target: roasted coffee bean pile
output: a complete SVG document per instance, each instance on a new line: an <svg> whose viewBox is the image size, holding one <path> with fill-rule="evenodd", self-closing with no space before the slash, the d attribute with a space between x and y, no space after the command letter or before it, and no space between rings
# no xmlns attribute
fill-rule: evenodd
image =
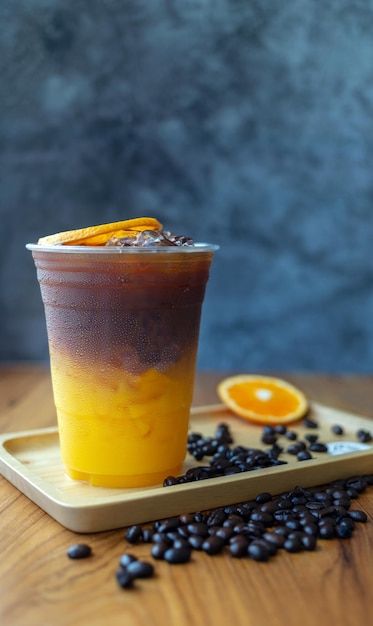
<svg viewBox="0 0 373 626"><path fill-rule="evenodd" d="M233 441L229 427L224 422L217 426L214 436L210 437L194 432L190 433L188 440L188 451L197 461L201 461L206 457L212 457L207 466L200 465L190 469L183 475L178 477L172 476L167 477L163 483L165 487L216 477L232 475L238 473L280 465L287 463L278 458L284 449L276 444L278 434L271 427L267 427L263 430L262 441L272 447L267 450L242 446L232 446Z"/></svg>
<svg viewBox="0 0 373 626"><path fill-rule="evenodd" d="M236 558L246 557L258 561L267 561L281 549L291 553L316 550L318 539L346 539L351 537L358 522L366 523L367 519L365 512L351 507L353 501L373 483L373 475L351 477L346 480L338 480L320 487L310 488L299 487L277 496L273 496L269 493L260 493L255 499L204 512L183 515L154 522L152 526L133 526L127 529L124 537L130 544L152 543L151 553L153 558L173 564L185 563L190 560L193 550L202 551L211 557L224 551Z"/></svg>
<svg viewBox="0 0 373 626"><path fill-rule="evenodd" d="M163 560L171 564L183 564L190 561L193 551L201 551L210 556L225 552L235 558L247 558L263 562L270 560L281 550L292 553L315 550L319 539L348 539L352 536L357 524L367 522L366 512L352 507L353 501L373 483L373 475L357 476L313 488L297 487L287 492L274 496L265 492L258 494L255 499L204 512L190 513L157 521L148 526L134 525L126 530L124 537L130 544L152 543L151 554L154 559ZM118 585L123 588L132 588L135 580L154 577L154 567L151 563L140 560L132 554L126 553L120 557L116 578ZM69 557L75 559L91 556L91 548L85 544L75 544L66 551Z"/></svg>
<svg viewBox="0 0 373 626"><path fill-rule="evenodd" d="M366 512L351 508L353 501L373 483L373 475L365 475L337 481L315 488L297 487L276 497L268 493L260 493L255 499L203 512L191 513L157 521L147 526L133 525L125 531L125 539L131 544L152 543L151 554L155 560L163 560L171 564L183 564L189 562L194 550L213 556L224 551L235 558L247 558L263 562L268 561L281 549L291 553L315 550L319 539L347 539L352 537L357 523L367 522ZM303 441L298 440L298 434L282 425L263 428L261 436L262 443L272 446L267 450L232 445L233 440L228 426L223 423L218 425L214 437L204 437L198 433L190 433L187 450L200 462L204 457L211 457L210 465L193 467L182 476L167 478L163 485L167 486L273 466L285 463L278 458L286 447L278 445L279 436L293 442L286 448L286 452L295 455L299 461L312 459L311 452L327 452L327 446L319 441L318 433L306 434ZM134 555L126 553L121 556L116 576L118 586L130 589L137 578L148 578L154 575L153 564L138 559ZM68 549L67 554L71 559L81 559L91 555L91 548L85 544L75 544ZM359 430L356 435L359 441L370 442L372 438L370 431ZM343 435L344 431L340 425L336 424L331 427L332 434ZM303 425L314 430L318 426L314 420L306 419Z"/></svg>
<svg viewBox="0 0 373 626"><path fill-rule="evenodd" d="M184 474L180 476L168 476L164 481L163 486L165 487L212 478L286 464L284 460L279 458L283 452L293 455L300 461L307 461L313 458L312 452L319 453L328 453L327 444L320 442L318 433L307 433L304 437L305 441L298 440L298 432L287 429L286 425L266 426L262 429L261 442L272 447L264 449L246 447L241 445L233 446L233 440L228 424L221 423L217 426L214 436L204 436L200 433L195 432L189 433L187 451L199 462L210 456L209 465L199 465L190 469ZM360 430L355 434L360 442L370 442L373 438L369 431ZM318 428L318 424L314 419L307 418L303 419L303 427L314 430ZM344 435L344 430L339 424L331 426L331 432L336 435ZM279 445L278 440L282 437L292 442L289 446Z"/></svg>

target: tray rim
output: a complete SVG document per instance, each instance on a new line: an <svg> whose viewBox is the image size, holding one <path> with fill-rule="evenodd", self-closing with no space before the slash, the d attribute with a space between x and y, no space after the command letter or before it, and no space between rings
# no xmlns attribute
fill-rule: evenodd
<svg viewBox="0 0 373 626"><path fill-rule="evenodd" d="M212 478L207 481L188 483L167 488L162 486L133 489L132 497L128 497L129 491L125 490L125 499L121 498L122 490L118 488L118 494L102 495L97 502L75 501L75 497L60 493L56 487L33 472L6 449L6 443L17 438L58 434L58 428L53 426L43 428L10 432L0 434L0 473L18 489L60 523L77 532L98 532L91 529L90 513L95 512L101 513L106 510L116 511L146 500L150 502L155 497L162 500L180 501L190 493L204 492L207 488L208 492L216 492L216 498L220 487L230 484L232 493L231 502L227 502L226 495L223 500L228 504L239 501L234 494L245 488L246 483L255 477L258 483L295 472L294 466L285 465L261 469L260 473L246 472L231 476ZM353 460L358 460L369 468L369 461L371 456L373 469L373 445L368 449L346 453L334 458L331 464L330 459L321 457L313 460L312 468L322 467L334 469L329 474L335 475L340 466L350 466ZM315 411L320 410L346 418L359 418L370 422L371 418L333 408L319 403L311 403ZM192 407L191 416L230 411L222 403ZM306 464L296 467L300 483L310 486L312 482L307 481L307 471L311 467ZM26 487L33 492L31 496L21 487ZM73 515L73 522L67 516ZM353 476L353 467L351 472L346 473ZM325 476L326 482L331 479ZM121 522L117 527L124 526ZM107 529L114 527L110 524Z"/></svg>

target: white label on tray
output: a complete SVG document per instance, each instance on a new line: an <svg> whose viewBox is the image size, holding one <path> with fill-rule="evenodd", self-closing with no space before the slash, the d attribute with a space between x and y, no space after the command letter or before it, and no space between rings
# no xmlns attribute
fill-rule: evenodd
<svg viewBox="0 0 373 626"><path fill-rule="evenodd" d="M371 448L369 445L362 443L346 441L337 441L331 442L326 444L328 449L328 453L332 455L338 455L350 453L355 451L359 451L364 450Z"/></svg>

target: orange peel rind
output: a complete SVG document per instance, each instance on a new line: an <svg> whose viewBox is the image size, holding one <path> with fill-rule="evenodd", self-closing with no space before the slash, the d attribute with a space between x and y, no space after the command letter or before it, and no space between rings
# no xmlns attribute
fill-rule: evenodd
<svg viewBox="0 0 373 626"><path fill-rule="evenodd" d="M43 237L38 240L38 244L46 246L63 245L103 245L113 236L135 236L139 232L146 230L162 230L162 225L156 218L148 217L137 218L78 229L74 230L66 231Z"/></svg>
<svg viewBox="0 0 373 626"><path fill-rule="evenodd" d="M281 379L257 375L238 375L221 380L217 388L217 393L224 404L236 414L254 423L271 425L291 423L298 420L305 415L309 406L307 399L301 390Z"/></svg>

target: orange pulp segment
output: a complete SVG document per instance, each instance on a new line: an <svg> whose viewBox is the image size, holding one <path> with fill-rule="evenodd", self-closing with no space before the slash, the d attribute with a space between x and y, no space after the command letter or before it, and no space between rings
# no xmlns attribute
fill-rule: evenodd
<svg viewBox="0 0 373 626"><path fill-rule="evenodd" d="M38 244L48 246L69 244L87 245L86 241L95 237L106 234L110 235L104 243L119 231L134 231L135 234L140 231L145 230L162 230L162 225L157 219L149 217L137 218L78 229L74 230L66 231L43 237L38 240ZM90 245L104 245L100 243Z"/></svg>
<svg viewBox="0 0 373 626"><path fill-rule="evenodd" d="M289 423L300 419L306 412L308 408L308 402L303 392L284 380L273 377L268 377L257 375L239 375L224 379L218 386L217 391L221 401L235 413L250 421L261 424L270 424Z"/></svg>

